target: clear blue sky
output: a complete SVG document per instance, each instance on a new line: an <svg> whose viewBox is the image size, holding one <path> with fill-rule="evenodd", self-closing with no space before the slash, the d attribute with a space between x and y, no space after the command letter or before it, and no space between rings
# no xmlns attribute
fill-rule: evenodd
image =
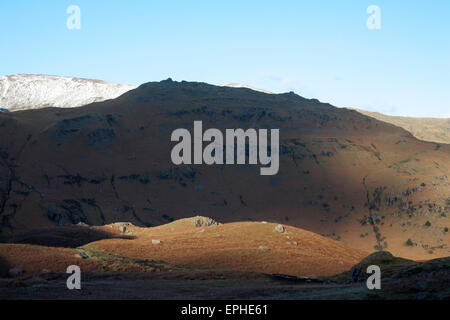
<svg viewBox="0 0 450 320"><path fill-rule="evenodd" d="M40 73L84 77L137 85L149 81L157 81L170 77L176 80L202 81L214 84L241 83L276 92L292 91L309 98L315 98L340 106L356 107L396 115L450 117L450 1L352 0L279 1L225 0L192 1L104 0L0 0L0 75L19 73ZM369 5L378 5L381 10L381 30L369 30L366 26L367 15L366 10ZM67 30L67 7L73 4L81 8L81 30Z"/></svg>

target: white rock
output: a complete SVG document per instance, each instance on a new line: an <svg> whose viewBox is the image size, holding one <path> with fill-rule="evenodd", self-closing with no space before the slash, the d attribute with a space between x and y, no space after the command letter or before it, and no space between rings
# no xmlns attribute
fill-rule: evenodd
<svg viewBox="0 0 450 320"><path fill-rule="evenodd" d="M274 231L279 233L283 233L285 232L285 228L280 224L278 225L274 228Z"/></svg>

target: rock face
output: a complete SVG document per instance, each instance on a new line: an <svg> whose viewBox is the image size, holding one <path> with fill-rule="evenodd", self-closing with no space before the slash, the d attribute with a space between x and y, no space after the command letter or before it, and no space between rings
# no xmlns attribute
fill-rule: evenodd
<svg viewBox="0 0 450 320"><path fill-rule="evenodd" d="M95 80L77 78L73 77L65 77L45 75L18 74L0 77L0 107L12 112L21 110L38 109L49 107L66 108L78 107L92 103L116 98L126 92L137 87Z"/></svg>

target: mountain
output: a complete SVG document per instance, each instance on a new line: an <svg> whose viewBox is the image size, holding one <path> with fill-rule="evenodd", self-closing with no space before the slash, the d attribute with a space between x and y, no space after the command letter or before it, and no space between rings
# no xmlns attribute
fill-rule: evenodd
<svg viewBox="0 0 450 320"><path fill-rule="evenodd" d="M359 109L355 109L356 111L381 121L387 122L402 128L412 133L417 138L421 140L433 142L450 144L450 118L418 118L410 117L390 116L375 112L371 112Z"/></svg>
<svg viewBox="0 0 450 320"><path fill-rule="evenodd" d="M399 256L415 259L425 259L448 256L450 201L450 146L420 141L401 128L363 115L358 112L303 98L293 93L269 94L244 88L233 88L193 82L175 82L170 80L146 83L114 99L70 109L50 108L0 114L0 234L6 238L34 228L82 223L98 226L127 220L138 226L158 226L174 220L198 215L207 216L224 223L240 221L263 221L285 223L340 241L345 245L364 251L388 250ZM178 128L186 128L192 132L194 120L202 120L204 128L217 128L223 131L228 128L278 128L280 132L280 165L278 175L261 177L258 165L173 165L170 155L172 150L171 133Z"/></svg>
<svg viewBox="0 0 450 320"><path fill-rule="evenodd" d="M67 108L83 106L90 103L113 99L130 90L136 88L132 86L95 80L86 79L71 77L66 77L45 75L23 74L9 75L0 77L0 108L12 111L35 109L50 107Z"/></svg>

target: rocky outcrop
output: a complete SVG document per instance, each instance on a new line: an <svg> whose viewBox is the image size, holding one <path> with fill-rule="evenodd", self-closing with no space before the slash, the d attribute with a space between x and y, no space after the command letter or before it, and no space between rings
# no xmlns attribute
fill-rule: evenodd
<svg viewBox="0 0 450 320"><path fill-rule="evenodd" d="M219 225L219 223L212 219L207 217L198 216L193 218L193 223L195 227L206 227L214 225Z"/></svg>

